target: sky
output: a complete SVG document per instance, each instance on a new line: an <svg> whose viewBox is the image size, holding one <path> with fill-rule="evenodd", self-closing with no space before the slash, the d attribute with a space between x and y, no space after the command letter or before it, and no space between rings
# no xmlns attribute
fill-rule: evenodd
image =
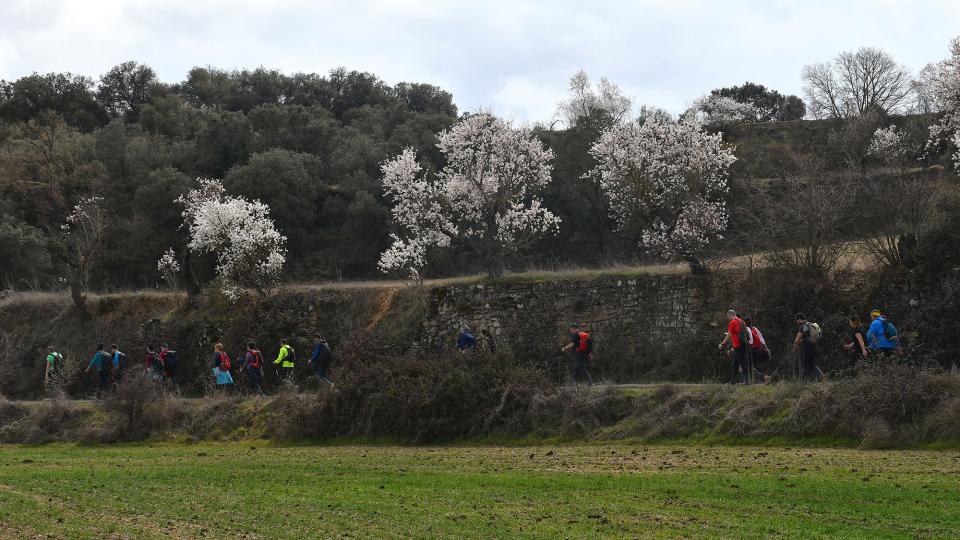
<svg viewBox="0 0 960 540"><path fill-rule="evenodd" d="M266 67L288 72L326 72L338 66L372 72L391 84L403 81L433 83L451 92L460 110L489 110L518 122L550 122L558 103L565 95L569 76L582 68L596 80L605 75L638 104L656 105L677 114L713 88L753 81L786 93L802 95L801 69L805 64L828 61L842 51L867 46L881 47L912 70L946 57L949 40L960 35L960 0L903 1L653 0L617 1L427 0L143 0L4 0L0 6L0 79L14 79L27 74L65 71L97 77L112 66L131 59L152 66L163 82L180 82L194 65L232 69Z"/></svg>

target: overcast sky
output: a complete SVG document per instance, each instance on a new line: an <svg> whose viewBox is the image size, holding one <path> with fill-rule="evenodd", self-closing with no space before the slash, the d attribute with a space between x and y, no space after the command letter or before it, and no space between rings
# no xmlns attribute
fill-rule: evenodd
<svg viewBox="0 0 960 540"><path fill-rule="evenodd" d="M325 72L337 66L373 72L391 84L402 81L434 83L451 92L461 110L487 109L519 121L546 121L552 117L556 103L564 95L569 75L582 68L596 79L603 75L620 85L636 104L658 105L678 114L695 98L717 87L754 81L787 93L801 94L800 70L804 64L831 59L839 51L867 45L882 47L913 70L946 56L949 39L960 34L960 0L920 1L866 0L861 1L689 0L635 1L499 0L403 1L369 0L324 1L166 0L135 1L107 0L1 0L0 5L0 78L12 79L34 72L69 71L96 77L117 63L131 59L151 65L165 82L182 81L190 67L210 65L223 68L268 67L290 72Z"/></svg>

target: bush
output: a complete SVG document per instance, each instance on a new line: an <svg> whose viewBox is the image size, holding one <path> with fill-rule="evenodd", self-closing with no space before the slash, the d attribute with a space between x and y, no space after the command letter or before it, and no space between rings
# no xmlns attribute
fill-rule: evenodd
<svg viewBox="0 0 960 540"><path fill-rule="evenodd" d="M129 440L136 440L149 435L153 428L160 427L170 419L163 414L167 407L156 408L164 397L163 389L157 381L153 380L142 370L133 370L124 375L108 394L104 402L104 408L107 412L116 414L121 418L118 435ZM147 418L153 422L146 422Z"/></svg>
<svg viewBox="0 0 960 540"><path fill-rule="evenodd" d="M533 396L548 386L545 375L533 367L516 367L505 357L480 353L464 354L453 352L420 359L409 357L397 358L372 354L368 357L354 356L333 389L324 389L315 395L283 395L274 400L271 407L283 412L268 429L271 436L286 439L316 438L338 436L367 436L396 438L421 443L494 433L525 433L529 428L529 413Z"/></svg>

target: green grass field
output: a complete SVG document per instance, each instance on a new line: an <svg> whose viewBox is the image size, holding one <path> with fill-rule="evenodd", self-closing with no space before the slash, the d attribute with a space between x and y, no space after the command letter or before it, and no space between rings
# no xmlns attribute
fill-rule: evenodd
<svg viewBox="0 0 960 540"><path fill-rule="evenodd" d="M0 536L12 538L172 538L490 537L706 537L751 538L760 537L955 538L960 536L960 453L931 451L862 451L835 449L646 446L426 447L314 446L288 447L242 444L205 445L0 447Z"/></svg>

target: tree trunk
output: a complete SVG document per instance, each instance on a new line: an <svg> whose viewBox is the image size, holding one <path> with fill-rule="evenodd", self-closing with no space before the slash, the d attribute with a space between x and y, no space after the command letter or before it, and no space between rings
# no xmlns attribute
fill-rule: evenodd
<svg viewBox="0 0 960 540"><path fill-rule="evenodd" d="M189 297L194 297L199 295L201 291L201 287L193 267L191 254L188 249L183 256L186 273L186 278L185 289Z"/></svg>
<svg viewBox="0 0 960 540"><path fill-rule="evenodd" d="M82 318L86 319L90 317L90 315L87 309L86 296L82 286L78 279L72 279L70 285L71 297L75 306L81 315Z"/></svg>

